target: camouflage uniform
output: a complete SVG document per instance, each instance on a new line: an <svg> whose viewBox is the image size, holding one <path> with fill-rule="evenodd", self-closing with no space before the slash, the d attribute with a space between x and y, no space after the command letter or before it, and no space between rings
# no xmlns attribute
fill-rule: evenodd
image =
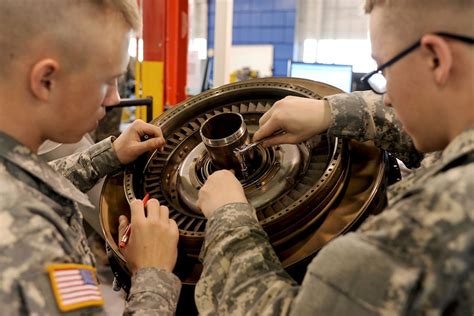
<svg viewBox="0 0 474 316"><path fill-rule="evenodd" d="M356 92L349 94L340 94L327 97L331 109L332 125L327 132L330 135L341 137L346 137L362 141L373 140L376 146L392 153L399 159L403 161L407 167L411 168L418 167L424 156L417 152L411 139L406 133L402 132L402 127L400 122L395 118L395 114L392 108L384 106L382 96L375 94L370 91L364 92Z"/></svg>
<svg viewBox="0 0 474 316"><path fill-rule="evenodd" d="M93 207L84 193L102 177L120 167L120 163L112 149L110 138L93 146L86 152L55 161L50 166L24 146L0 131L0 300L2 315L60 315L45 267L53 263L95 265L95 260L87 244L79 207ZM180 283L177 277L165 271L153 268L139 270L132 280L133 285L126 305L125 314L173 314L180 291ZM102 306L80 308L67 314L85 315L104 314Z"/></svg>
<svg viewBox="0 0 474 316"><path fill-rule="evenodd" d="M196 288L196 303L201 315L442 315L473 315L474 310L474 184L474 125L451 142L437 163L427 168L419 168L406 179L394 185L389 195L389 204L384 212L365 221L357 231L335 239L323 248L308 267L301 287L285 272L256 218L254 209L247 204L228 204L215 211L207 225L205 243L201 253L204 269ZM389 108L382 109L379 100L375 107L370 95L361 93L349 96L336 96L328 98L333 114L333 122L329 134L375 140L377 144L401 153L410 147L406 137L394 134L396 122ZM419 155L414 152L404 157L413 164L417 165ZM391 141L406 144L398 148Z"/></svg>

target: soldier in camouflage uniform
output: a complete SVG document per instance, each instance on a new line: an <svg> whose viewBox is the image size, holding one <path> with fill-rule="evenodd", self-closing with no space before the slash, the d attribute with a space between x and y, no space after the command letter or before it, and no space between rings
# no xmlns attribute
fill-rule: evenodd
<svg viewBox="0 0 474 316"><path fill-rule="evenodd" d="M1 0L0 8L0 87L0 315L104 315L104 302L97 283L94 258L87 244L79 208L92 207L85 194L99 179L129 163L145 152L162 147L165 142L160 128L140 121L135 122L117 138L109 138L93 146L85 152L61 159L48 164L37 156L38 147L47 139L62 143L76 142L86 133L95 128L105 113L105 107L119 102L116 80L127 67L129 32L140 25L136 0L91 1L63 0ZM147 203L147 217L141 200L131 202L131 215L132 233L122 253L132 274L132 286L125 308L125 314L148 315L152 314L169 315L174 313L181 286L178 278L171 272L176 262L179 233L175 222L169 219L168 209L153 199ZM129 222L125 216L121 216L119 230L121 238ZM149 135L151 139L140 141L143 134Z"/></svg>
<svg viewBox="0 0 474 316"><path fill-rule="evenodd" d="M283 269L255 215L255 211L248 203L240 184L230 171L222 170L212 174L200 191L198 204L208 219L205 242L201 253L204 269L196 288L196 303L201 314L206 315L474 315L474 97L472 92L474 65L473 37L474 33L472 2L460 0L400 0L396 1L368 0L365 8L369 13L373 56L380 65L389 61L411 43L421 39L417 48L384 68L389 85L371 87L384 95L383 99L369 92L333 96L324 101L288 97L276 103L262 118L255 139L270 135L279 128L286 130L286 135L267 141L267 145L286 142L295 143L327 130L329 135L374 141L380 147L392 151L412 167L418 166L420 158L403 131L407 131L419 152L442 151L439 161L428 167L421 167L405 179L391 187L388 206L382 213L366 220L357 231L340 237L328 243L311 262L301 287ZM438 31L454 33L465 37L432 34Z"/></svg>

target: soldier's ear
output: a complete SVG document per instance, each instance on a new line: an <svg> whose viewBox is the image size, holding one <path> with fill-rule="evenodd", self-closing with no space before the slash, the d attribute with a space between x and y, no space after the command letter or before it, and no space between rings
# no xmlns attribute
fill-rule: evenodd
<svg viewBox="0 0 474 316"><path fill-rule="evenodd" d="M60 67L59 63L53 59L42 59L34 64L30 73L30 89L33 95L38 99L42 101L48 101L51 95L52 89L54 88Z"/></svg>
<svg viewBox="0 0 474 316"><path fill-rule="evenodd" d="M446 40L442 37L437 35L429 34L422 37L421 42L421 48L424 53L425 58L432 74L435 82L441 86L445 84L448 80L452 71L453 64L453 60L452 51L449 45Z"/></svg>

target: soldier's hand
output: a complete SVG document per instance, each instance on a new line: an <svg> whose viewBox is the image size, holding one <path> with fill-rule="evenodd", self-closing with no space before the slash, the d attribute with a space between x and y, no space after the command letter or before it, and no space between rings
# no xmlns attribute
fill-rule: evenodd
<svg viewBox="0 0 474 316"><path fill-rule="evenodd" d="M207 219L211 217L214 211L220 207L230 203L236 203L240 202L244 203L248 203L243 189L241 184L232 172L228 170L220 170L213 173L199 191L199 196L197 204Z"/></svg>
<svg viewBox="0 0 474 316"><path fill-rule="evenodd" d="M179 231L176 223L173 219L169 219L169 209L165 206L160 206L156 199L150 199L146 205L147 213L146 217L142 200L135 200L130 204L131 208L131 233L128 242L124 248L120 249L126 260L128 267L133 274L137 272L140 268L153 267L160 268L165 270L171 272L176 264L178 251L177 247L179 236ZM119 242L120 242L129 222L126 216L121 215L119 219Z"/></svg>
<svg viewBox="0 0 474 316"><path fill-rule="evenodd" d="M295 144L308 139L314 135L323 133L329 128L330 122L330 110L329 105L326 101L292 96L288 96L274 103L271 109L264 114L260 119L259 124L260 126L253 136L253 140L256 141L271 135L280 129L284 130L286 133L282 135L273 137L262 144L268 146L288 143Z"/></svg>
<svg viewBox="0 0 474 316"><path fill-rule="evenodd" d="M157 126L145 122L141 120L137 119L113 142L113 147L121 164L127 164L134 161L141 155L146 152L161 148L165 145L165 141L161 129ZM149 139L143 140L144 135L148 135Z"/></svg>

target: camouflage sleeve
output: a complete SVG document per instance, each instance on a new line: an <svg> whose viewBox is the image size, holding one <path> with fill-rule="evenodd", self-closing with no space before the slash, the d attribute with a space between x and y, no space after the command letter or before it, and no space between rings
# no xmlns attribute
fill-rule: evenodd
<svg viewBox="0 0 474 316"><path fill-rule="evenodd" d="M386 250L366 241L357 234L352 233L337 238L325 246L309 265L298 295L293 302L291 315L322 315L326 316L337 315L405 315L411 303L412 295L416 292L422 272L420 268L407 264L393 256Z"/></svg>
<svg viewBox="0 0 474 316"><path fill-rule="evenodd" d="M420 181L429 184L415 185L393 201L391 207L380 214L365 221L359 230L363 238L392 255L394 261L398 258L422 271L416 286L409 294L411 301L410 310L405 314L420 315L430 313L440 315L474 315L474 210L474 163L467 165L440 172ZM465 162L465 159L460 159L453 164ZM392 291L393 294L400 295L400 291ZM402 305L403 301L393 302L398 305ZM396 281L396 274L392 278ZM372 264L376 263L371 259Z"/></svg>
<svg viewBox="0 0 474 316"><path fill-rule="evenodd" d="M196 305L203 315L349 315L421 315L430 312L436 315L472 315L474 308L474 278L472 273L474 261L474 232L472 228L474 219L474 199L471 193L474 186L472 165L457 170L451 170L441 176L431 178L429 186L419 187L404 199L382 213L366 220L356 233L351 233L337 238L326 245L309 265L302 285L298 287L286 276L273 252L265 234L258 224L251 207L246 204L229 204L216 211L208 223L203 251L204 269L196 288Z"/></svg>
<svg viewBox="0 0 474 316"><path fill-rule="evenodd" d="M83 192L87 192L89 190L103 177L114 171L119 169L121 165L112 147L113 138L110 137L98 143L93 145L86 151L52 161L49 164L74 184L77 188Z"/></svg>
<svg viewBox="0 0 474 316"><path fill-rule="evenodd" d="M195 291L195 297L198 310L201 315L278 315L287 314L291 303L298 291L298 287L295 281L286 273L268 240L267 236L257 221L254 209L247 204L237 203L227 205L215 211L207 225L206 236L201 255L204 266L202 274Z"/></svg>
<svg viewBox="0 0 474 316"><path fill-rule="evenodd" d="M177 276L173 274L157 268L145 268L140 270L132 277L132 285L129 296L126 303L124 315L174 315L178 300L181 287L181 283Z"/></svg>
<svg viewBox="0 0 474 316"><path fill-rule="evenodd" d="M20 206L12 207L10 212L0 210L0 297L1 315L60 315L48 272L44 269L47 263L79 263L92 264L81 257L78 250L82 245L79 239L71 237L71 229L64 225L60 217L48 206L40 202L27 199L19 202ZM81 312L85 315L105 315L101 306L82 308L77 312ZM30 205L34 202L34 207Z"/></svg>
<svg viewBox="0 0 474 316"><path fill-rule="evenodd" d="M331 111L332 124L328 131L328 135L332 136L353 138L362 141L373 140L376 146L392 153L399 159L403 161L407 167L413 168L418 167L423 157L415 148L411 138L403 131L401 123L398 121L392 108L384 106L382 96L376 94L370 91L364 91L362 92L357 92L332 95L325 98L329 103Z"/></svg>

